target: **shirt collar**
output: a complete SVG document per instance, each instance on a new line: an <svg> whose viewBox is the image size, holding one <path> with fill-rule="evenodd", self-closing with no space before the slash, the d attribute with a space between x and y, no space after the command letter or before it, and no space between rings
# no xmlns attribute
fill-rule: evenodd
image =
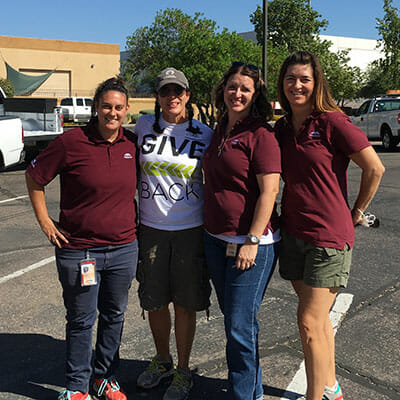
<svg viewBox="0 0 400 400"><path fill-rule="evenodd" d="M97 121L95 122L89 122L86 126L86 130L88 138L93 142L98 144L102 143L113 144L120 141L124 141L125 140L123 132L123 128L124 127L120 126L117 138L116 139L113 143L111 143L103 138L98 130Z"/></svg>
<svg viewBox="0 0 400 400"><path fill-rule="evenodd" d="M245 131L252 129L253 129L259 125L265 124L266 122L263 118L259 117L255 117L251 115L249 115L240 121L239 119L233 127L231 133L230 131L230 136ZM223 134L227 121L225 120L220 124L218 126L218 131L222 134Z"/></svg>

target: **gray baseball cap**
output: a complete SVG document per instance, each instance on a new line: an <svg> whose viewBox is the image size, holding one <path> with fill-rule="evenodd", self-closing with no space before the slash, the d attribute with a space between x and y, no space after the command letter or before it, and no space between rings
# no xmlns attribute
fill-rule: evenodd
<svg viewBox="0 0 400 400"><path fill-rule="evenodd" d="M156 91L159 91L161 87L171 83L176 84L182 87L187 90L189 89L189 83L183 72L171 67L172 68L167 68L162 71L161 72L157 77Z"/></svg>

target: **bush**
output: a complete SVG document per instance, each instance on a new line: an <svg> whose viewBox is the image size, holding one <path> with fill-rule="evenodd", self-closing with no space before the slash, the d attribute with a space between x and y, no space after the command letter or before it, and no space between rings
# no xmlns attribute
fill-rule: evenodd
<svg viewBox="0 0 400 400"><path fill-rule="evenodd" d="M14 87L10 80L6 79L0 78L0 86L3 90L5 93L7 97L13 97L14 95Z"/></svg>

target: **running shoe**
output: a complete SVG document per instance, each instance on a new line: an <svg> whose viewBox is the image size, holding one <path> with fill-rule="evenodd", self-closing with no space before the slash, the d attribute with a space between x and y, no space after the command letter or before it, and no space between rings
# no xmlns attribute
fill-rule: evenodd
<svg viewBox="0 0 400 400"><path fill-rule="evenodd" d="M76 391L65 390L61 392L60 391L58 398L58 400L91 400L91 396L87 393L84 393Z"/></svg>
<svg viewBox="0 0 400 400"><path fill-rule="evenodd" d="M168 362L162 361L157 354L152 360L148 366L145 371L140 374L137 380L137 386L145 389L149 389L158 386L161 380L172 375L174 372L172 357Z"/></svg>
<svg viewBox="0 0 400 400"><path fill-rule="evenodd" d="M174 372L173 380L163 397L163 400L185 400L189 397L189 393L193 385L193 379L191 373L183 370L178 367Z"/></svg>
<svg viewBox="0 0 400 400"><path fill-rule="evenodd" d="M116 378L112 376L113 377L96 379L93 384L93 388L95 392L96 397L103 400L127 400L126 396L121 390Z"/></svg>

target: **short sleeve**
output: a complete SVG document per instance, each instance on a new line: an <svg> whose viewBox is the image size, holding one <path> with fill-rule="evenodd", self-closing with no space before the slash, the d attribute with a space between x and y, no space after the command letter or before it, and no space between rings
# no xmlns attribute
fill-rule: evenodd
<svg viewBox="0 0 400 400"><path fill-rule="evenodd" d="M27 173L39 184L45 186L57 176L61 171L65 164L66 155L62 137L60 136L52 141L30 164L27 169Z"/></svg>
<svg viewBox="0 0 400 400"><path fill-rule="evenodd" d="M332 126L332 141L338 149L347 156L360 151L367 147L371 146L370 145L365 133L359 128L352 123L349 117L345 115L338 112L339 113L328 113L333 115L329 116L329 121Z"/></svg>
<svg viewBox="0 0 400 400"><path fill-rule="evenodd" d="M133 132L136 136L137 137L139 136L141 123L142 117L140 117L136 122L136 123L133 129Z"/></svg>
<svg viewBox="0 0 400 400"><path fill-rule="evenodd" d="M274 132L270 131L265 128L261 128L256 131L251 160L251 165L256 175L257 174L280 173L282 172L281 165L281 157L280 148Z"/></svg>

